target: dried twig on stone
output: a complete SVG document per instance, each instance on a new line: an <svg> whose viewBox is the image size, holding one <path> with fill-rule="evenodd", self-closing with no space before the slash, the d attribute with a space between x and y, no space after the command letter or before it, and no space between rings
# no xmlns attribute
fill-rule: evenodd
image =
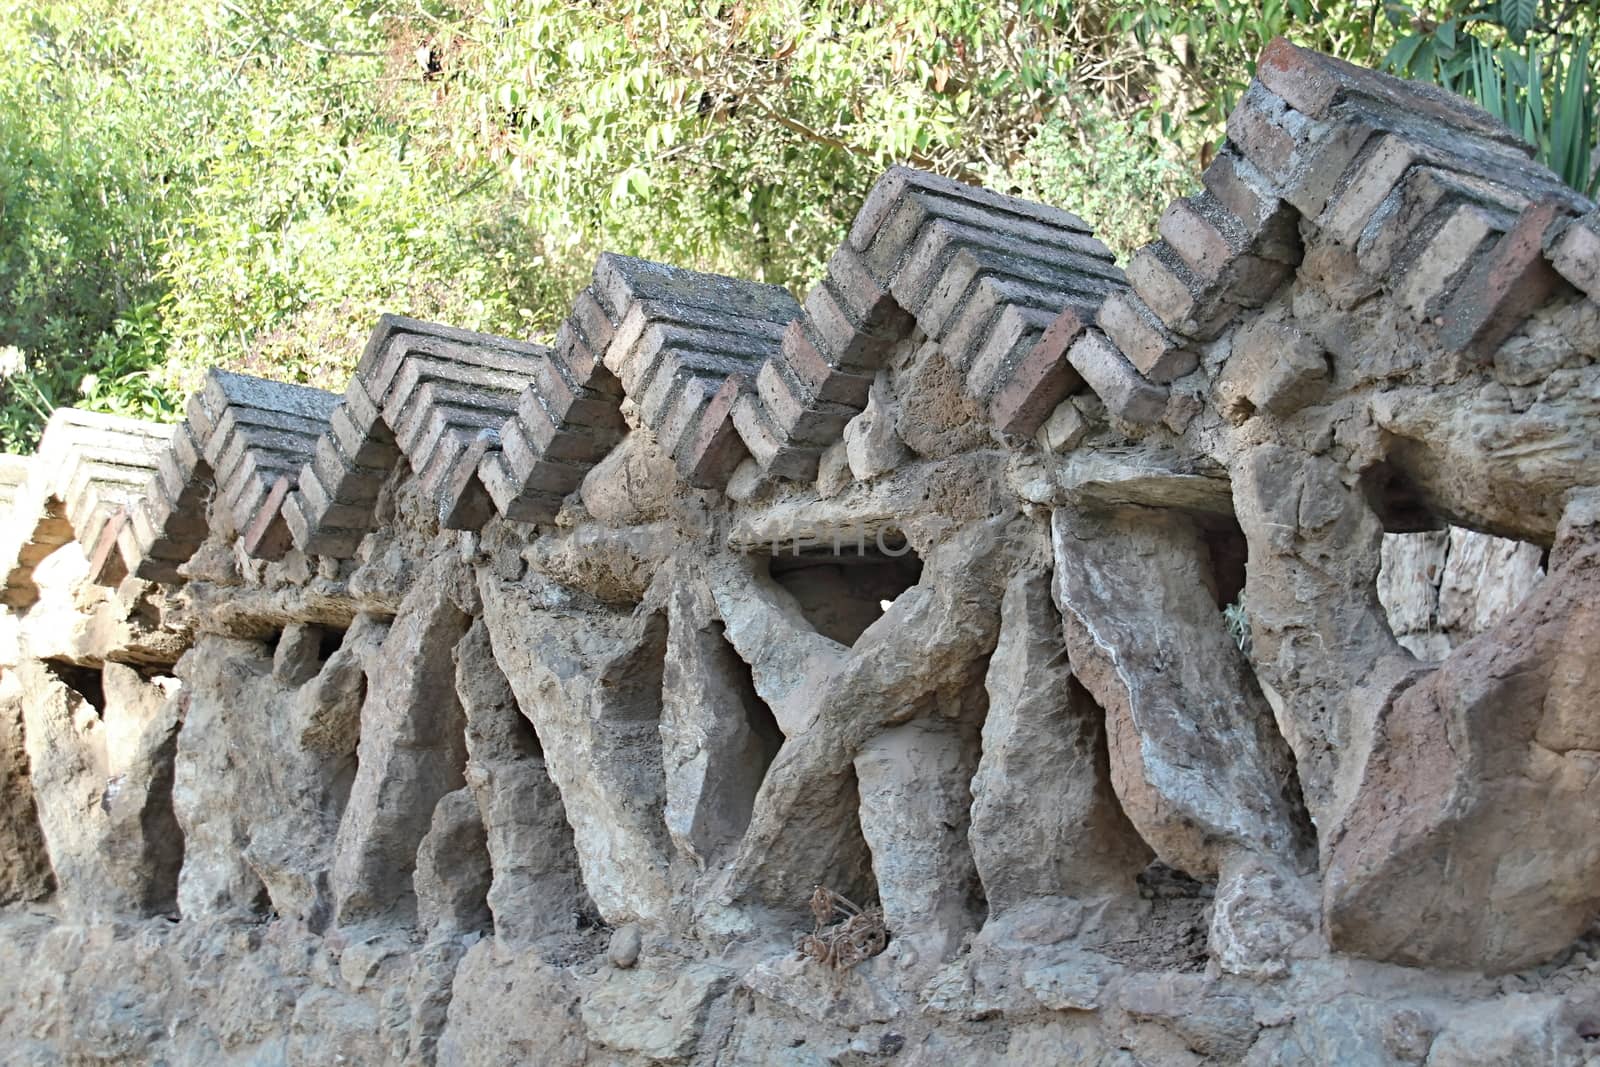
<svg viewBox="0 0 1600 1067"><path fill-rule="evenodd" d="M818 884L809 903L815 920L814 931L802 937L796 947L800 954L837 969L846 969L883 951L887 944L888 934L881 907L875 905L862 908L842 895Z"/></svg>

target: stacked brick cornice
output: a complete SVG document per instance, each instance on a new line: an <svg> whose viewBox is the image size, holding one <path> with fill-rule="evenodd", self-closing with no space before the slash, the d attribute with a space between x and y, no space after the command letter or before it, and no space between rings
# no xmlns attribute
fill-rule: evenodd
<svg viewBox="0 0 1600 1067"><path fill-rule="evenodd" d="M1449 353L1483 360L1537 308L1568 287L1600 292L1600 228L1590 203L1530 158L1527 146L1475 107L1436 89L1377 74L1276 41L1262 54L1259 75L1228 122L1229 138L1194 193L1160 215L1160 239L1132 257L1126 278L1084 221L1069 213L897 166L874 186L824 277L800 303L781 288L606 254L549 348L388 315L379 322L344 396L215 371L163 449L138 448L116 464L89 450L82 461L99 476L77 515L53 523L41 503L41 544L71 528L109 577L121 566L170 582L211 530L239 538L246 553L273 560L290 550L351 559L374 524L380 490L403 460L435 503L443 528L477 529L495 513L514 521L546 524L635 423L652 432L687 487L720 490L746 460L778 478L804 482L867 404L872 383L901 344L918 336L934 343L992 429L1012 444L1030 437L1074 393L1092 393L1123 427L1174 426L1170 388L1196 371L1204 347L1263 307L1300 273L1345 265L1341 300L1383 292ZM45 450L69 448L90 423L75 415L47 435Z"/></svg>
<svg viewBox="0 0 1600 1067"><path fill-rule="evenodd" d="M137 506L161 454L165 428L132 419L60 409L51 416L36 455L27 461L9 460L5 474L11 497L9 518L0 541L0 558L6 571L4 602L11 607L27 606L37 594L32 579L33 566L63 544L76 538L94 562L94 570L112 582L127 573L127 563L114 551L119 533L125 524L128 509Z"/></svg>

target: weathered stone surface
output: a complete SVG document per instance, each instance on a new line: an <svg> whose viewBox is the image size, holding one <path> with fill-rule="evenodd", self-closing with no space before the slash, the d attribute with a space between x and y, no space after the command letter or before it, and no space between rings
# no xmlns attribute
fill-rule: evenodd
<svg viewBox="0 0 1600 1067"><path fill-rule="evenodd" d="M472 792L464 787L441 797L434 811L429 830L418 846L414 878L419 930L434 937L459 935L487 927L490 916L487 900L491 879L490 860L483 823Z"/></svg>
<svg viewBox="0 0 1600 1067"><path fill-rule="evenodd" d="M1326 890L1330 935L1335 945L1380 958L1431 966L1476 966L1492 971L1514 970L1545 958L1576 937L1595 914L1597 853L1592 751L1600 746L1588 719L1597 680L1590 653L1600 620L1593 605L1600 576L1600 547L1575 555L1495 630L1469 643L1432 674L1399 695L1378 722L1359 786L1339 824L1329 830Z"/></svg>
<svg viewBox="0 0 1600 1067"><path fill-rule="evenodd" d="M969 787L974 768L972 736L977 728L970 699L961 718L915 721L883 729L863 744L853 760L860 792L862 834L873 854L873 870L886 921L896 933L894 953L903 968L942 962L957 950L962 937L980 923L971 889L977 877L967 836L972 797Z"/></svg>
<svg viewBox="0 0 1600 1067"><path fill-rule="evenodd" d="M1061 619L1052 603L1047 575L1020 573L1008 583L1001 606L1001 632L986 675L988 709L982 731L982 757L972 781L971 846L992 922L1017 905L1042 898L1132 895L1136 874L1149 864L1150 853L1121 810L1112 789L1106 750L1103 712L1074 680L1062 643Z"/></svg>
<svg viewBox="0 0 1600 1067"><path fill-rule="evenodd" d="M1092 522L1057 511L1053 524L1057 601L1061 609L1073 671L1106 710L1112 781L1129 818L1164 861L1199 877L1214 876L1232 849L1294 857L1302 846L1303 832L1294 792L1293 762L1244 658L1228 636L1216 600L1206 544L1193 522L1172 513L1128 513Z"/></svg>
<svg viewBox="0 0 1600 1067"><path fill-rule="evenodd" d="M456 604L452 584L468 580L458 564L443 558L417 579L368 668L368 687L362 710L356 773L338 833L332 877L336 918L343 925L415 908L411 876L419 843L427 832L439 798L465 784L464 716L448 671L438 671L471 623Z"/></svg>
<svg viewBox="0 0 1600 1067"><path fill-rule="evenodd" d="M523 716L510 687L494 659L486 625L479 618L455 648L456 691L466 718L466 780L477 802L492 874L486 897L497 937L507 944L521 944L547 933L570 931L587 904L578 869L577 857L559 791L550 779L544 754L532 724Z"/></svg>
<svg viewBox="0 0 1600 1067"><path fill-rule="evenodd" d="M181 698L169 697L164 687L144 681L132 668L110 663L100 670L25 661L17 668L23 687L25 740L37 813L61 899L69 913L86 919L163 913L174 910L182 846L172 812L173 754L182 715Z"/></svg>
<svg viewBox="0 0 1600 1067"><path fill-rule="evenodd" d="M24 693L21 681L12 669L4 668L0 670L0 905L43 898L53 889L53 876L35 805L24 738Z"/></svg>
<svg viewBox="0 0 1600 1067"><path fill-rule="evenodd" d="M676 477L670 459L651 443L649 432L641 431L629 435L586 475L578 492L585 508L598 521L619 526L658 520L668 510L674 493Z"/></svg>
<svg viewBox="0 0 1600 1067"><path fill-rule="evenodd" d="M571 824L585 887L607 922L665 921L669 902L667 830L660 816L664 787L659 736L667 626L660 614L641 617L588 602L537 576L520 585L483 578L480 584L486 622L495 657L541 741L550 777L560 790L566 817Z"/></svg>
<svg viewBox="0 0 1600 1067"><path fill-rule="evenodd" d="M671 974L641 969L612 971L584 997L581 1013L588 1036L603 1047L622 1053L634 1053L650 1061L676 1060L692 1051L703 1029L710 1003L732 978L728 972L711 964L689 964Z"/></svg>

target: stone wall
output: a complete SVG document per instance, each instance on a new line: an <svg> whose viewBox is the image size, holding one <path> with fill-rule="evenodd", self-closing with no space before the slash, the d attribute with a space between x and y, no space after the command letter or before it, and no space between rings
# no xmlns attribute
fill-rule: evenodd
<svg viewBox="0 0 1600 1067"><path fill-rule="evenodd" d="M1600 728L1593 713L1600 684L1600 213L1529 158L1522 142L1462 100L1273 42L1198 193L1174 204L1125 272L1072 214L896 167L879 182L810 295L606 255L550 348L385 316L343 396L214 371L176 428L58 411L36 457L6 459L0 692L0 1043L17 1063L1057 1064L1589 1062L1600 1036Z"/></svg>

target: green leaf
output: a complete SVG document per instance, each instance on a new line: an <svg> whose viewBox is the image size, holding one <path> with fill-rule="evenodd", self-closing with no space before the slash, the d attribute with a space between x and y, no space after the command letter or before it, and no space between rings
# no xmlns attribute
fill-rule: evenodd
<svg viewBox="0 0 1600 1067"><path fill-rule="evenodd" d="M1498 14L1498 22L1506 31L1511 40L1520 46L1525 42L1528 32L1532 29L1538 13L1538 0L1500 0Z"/></svg>
<svg viewBox="0 0 1600 1067"><path fill-rule="evenodd" d="M1426 41L1426 37L1421 34L1411 34L1400 39L1390 48L1383 61L1382 66L1399 74L1410 76L1414 74L1413 63L1419 50Z"/></svg>

